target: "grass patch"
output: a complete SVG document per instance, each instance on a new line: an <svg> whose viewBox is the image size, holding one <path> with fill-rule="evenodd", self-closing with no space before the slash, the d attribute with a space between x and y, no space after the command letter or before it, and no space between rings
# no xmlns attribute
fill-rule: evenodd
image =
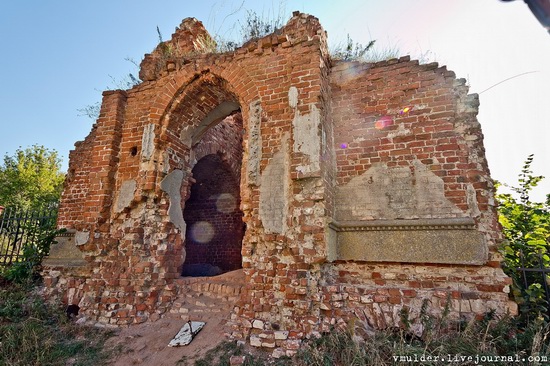
<svg viewBox="0 0 550 366"><path fill-rule="evenodd" d="M0 293L0 365L19 365L24 366L39 365L43 366L52 365L98 365L103 364L111 357L111 352L104 349L104 343L113 333L94 328L76 325L67 319L64 309L58 308L47 303L39 296L33 292L33 288L28 285L21 285L3 282Z"/></svg>
<svg viewBox="0 0 550 366"><path fill-rule="evenodd" d="M236 342L224 341L219 344L214 348L208 351L203 357L192 362L188 360L185 356L179 361L177 365L182 366L223 366L230 365L230 361L233 356L244 356L244 361L243 366L263 366L267 365L278 366L292 365L290 358L273 359L266 353L256 349L253 353L247 351L243 345Z"/></svg>
<svg viewBox="0 0 550 366"><path fill-rule="evenodd" d="M550 363L549 330L548 324L541 322L534 323L522 330L517 329L515 320L511 318L504 318L499 320L491 319L462 323L457 330L431 334L427 337L418 337L399 329L378 331L363 340L359 340L352 331L335 331L308 343L293 360L293 365L352 365L357 366L376 365L413 364L415 359L417 364L434 365L451 363L455 365L475 364L477 358L479 365L489 361L493 365L518 365L517 359L525 360L524 364L534 364L528 361L530 356L541 357L543 361L539 364L546 364ZM467 356L474 358L468 361Z"/></svg>

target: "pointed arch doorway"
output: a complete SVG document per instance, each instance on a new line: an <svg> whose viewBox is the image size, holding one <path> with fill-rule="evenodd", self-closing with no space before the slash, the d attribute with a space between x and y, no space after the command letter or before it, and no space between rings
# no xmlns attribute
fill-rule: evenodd
<svg viewBox="0 0 550 366"><path fill-rule="evenodd" d="M242 268L242 244L245 228L243 221L243 214L240 208L240 174L242 162L242 118L240 112L226 117L218 124L208 129L201 138L200 142L193 147L193 154L197 160L192 170L190 194L184 205L183 214L187 226L185 238L186 258L182 268L182 276L212 276Z"/></svg>

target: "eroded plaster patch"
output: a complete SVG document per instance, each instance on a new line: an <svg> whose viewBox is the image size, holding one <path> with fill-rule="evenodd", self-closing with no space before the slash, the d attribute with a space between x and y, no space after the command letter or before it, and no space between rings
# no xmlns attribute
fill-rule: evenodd
<svg viewBox="0 0 550 366"><path fill-rule="evenodd" d="M296 108L298 103L298 91L296 87L292 86L289 89L288 95L289 101L289 106L292 108Z"/></svg>
<svg viewBox="0 0 550 366"><path fill-rule="evenodd" d="M262 151L261 146L262 146L261 129L261 119L262 109L259 100L250 103L249 109L248 135L248 151L247 170L248 184L260 185L260 163Z"/></svg>
<svg viewBox="0 0 550 366"><path fill-rule="evenodd" d="M191 125L187 125L182 127L180 134L180 139L185 146L189 147L192 145L192 138L193 126Z"/></svg>
<svg viewBox="0 0 550 366"><path fill-rule="evenodd" d="M274 154L261 176L259 212L266 233L283 233L285 226L285 220L287 216L288 206L287 193L288 195L288 186L286 177L288 176L288 154L286 150L288 135L282 139L282 147L280 151Z"/></svg>
<svg viewBox="0 0 550 366"><path fill-rule="evenodd" d="M300 174L306 174L316 172L320 170L320 139L319 135L320 117L320 113L315 105L311 105L309 114L302 116L298 110L295 111L295 115L293 121L293 132L294 142L293 149L295 153L302 153L307 156L309 160L309 164L301 164L296 168Z"/></svg>
<svg viewBox="0 0 550 366"><path fill-rule="evenodd" d="M354 178L346 185L337 187L336 202L336 214L338 220L408 219L440 217L458 217L466 215L462 211L446 198L444 192L444 183L441 178L432 173L428 168L418 160L414 160L410 166L389 168L384 164L375 164L363 174Z"/></svg>
<svg viewBox="0 0 550 366"><path fill-rule="evenodd" d="M144 130L142 140L142 149L141 153L142 161L149 161L153 155L154 149L154 145L155 131L154 133L155 125L153 124L149 124L144 127Z"/></svg>
<svg viewBox="0 0 550 366"><path fill-rule="evenodd" d="M83 245L87 243L90 237L90 235L89 231L76 231L75 234L75 244L78 246Z"/></svg>
<svg viewBox="0 0 550 366"><path fill-rule="evenodd" d="M208 128L209 128L223 120L226 117L232 113L237 111L240 109L240 105L238 103L230 101L224 101L214 108L208 114L199 124L193 131L191 139L192 140L192 144L196 144L201 138Z"/></svg>
<svg viewBox="0 0 550 366"><path fill-rule="evenodd" d="M123 182L119 191L117 201L115 207L115 212L121 212L125 208L129 206L133 199L137 185L135 180L128 180Z"/></svg>
<svg viewBox="0 0 550 366"><path fill-rule="evenodd" d="M183 216L183 212L180 205L181 201L181 195L180 190L184 175L183 171L176 169L169 174L161 181L160 186L162 190L168 194L170 203L168 212L170 221L180 230L183 238L186 230L186 225Z"/></svg>
<svg viewBox="0 0 550 366"><path fill-rule="evenodd" d="M466 190L466 196L470 214L472 217L476 217L480 215L481 213L479 209L475 189L471 183L467 185Z"/></svg>

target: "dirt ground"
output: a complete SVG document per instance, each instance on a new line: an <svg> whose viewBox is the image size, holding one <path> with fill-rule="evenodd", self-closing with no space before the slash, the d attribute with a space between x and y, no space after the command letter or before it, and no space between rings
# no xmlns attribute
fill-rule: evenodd
<svg viewBox="0 0 550 366"><path fill-rule="evenodd" d="M155 322L136 325L118 330L116 335L109 340L107 346L112 347L121 346L122 352L113 360L112 365L119 366L135 365L152 366L173 366L183 359L191 365L193 360L202 356L209 350L225 340L223 327L225 320L220 317L219 313L207 320L204 327L195 337L189 345L177 347L167 347L170 341L185 323L183 320L165 318ZM179 365L186 365L182 361Z"/></svg>
<svg viewBox="0 0 550 366"><path fill-rule="evenodd" d="M108 340L106 347L119 347L123 350L114 358L111 364L115 366L140 365L145 366L170 366L187 364L192 365L194 360L201 357L209 350L216 347L220 343L227 339L224 334L224 327L230 315L231 307L224 306L219 302L210 300L200 292L189 295L193 297L186 301L191 321L205 321L205 327L197 334L189 345L177 347L167 347L170 341L187 322L176 315L169 314L155 322L149 322L118 329L115 336ZM209 283L236 283L241 284L243 280L242 270L241 270L206 279ZM205 311L204 302L213 311ZM198 306L194 307L192 303L201 304L202 301L203 307ZM193 316L195 309L197 315Z"/></svg>

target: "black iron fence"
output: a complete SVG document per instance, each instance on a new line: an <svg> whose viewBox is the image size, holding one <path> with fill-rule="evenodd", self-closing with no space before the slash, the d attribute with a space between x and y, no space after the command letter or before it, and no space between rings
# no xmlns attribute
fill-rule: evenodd
<svg viewBox="0 0 550 366"><path fill-rule="evenodd" d="M532 308L538 307L541 310L546 310L547 317L550 319L550 266L549 268L550 259L548 255L539 250L539 251L520 252L520 267L515 267L519 275L518 284L522 287L523 291L524 301Z"/></svg>
<svg viewBox="0 0 550 366"><path fill-rule="evenodd" d="M25 246L34 243L42 231L55 228L57 217L57 208L46 209L42 210L22 210L14 208L0 208L0 266L7 266L15 262L22 260Z"/></svg>

